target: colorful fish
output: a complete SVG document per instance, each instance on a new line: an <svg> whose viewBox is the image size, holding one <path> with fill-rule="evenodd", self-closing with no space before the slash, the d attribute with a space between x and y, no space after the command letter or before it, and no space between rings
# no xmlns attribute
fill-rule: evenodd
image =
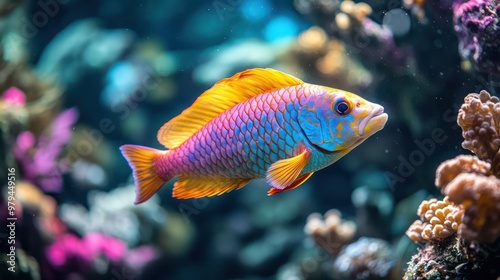
<svg viewBox="0 0 500 280"><path fill-rule="evenodd" d="M120 148L132 169L136 187L136 204L144 202L160 189L164 183L178 176L173 189L173 197L184 199L218 195L243 187L251 180L265 177L271 188L267 194L271 195L296 188L306 181L313 173L337 161L369 137L384 127L388 117L381 106L367 101L352 93L332 88L305 83L299 79L273 69L250 69L221 80L205 92L188 108L167 123L159 130L158 139L168 150L162 151L137 145L125 145Z"/></svg>

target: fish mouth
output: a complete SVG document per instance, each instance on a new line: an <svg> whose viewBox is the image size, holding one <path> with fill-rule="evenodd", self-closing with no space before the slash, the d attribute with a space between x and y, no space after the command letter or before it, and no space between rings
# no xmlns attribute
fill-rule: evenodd
<svg viewBox="0 0 500 280"><path fill-rule="evenodd" d="M384 108L379 105L375 105L371 113L360 122L359 129L358 131L360 136L368 137L372 135L383 128L388 119L388 115L384 112Z"/></svg>

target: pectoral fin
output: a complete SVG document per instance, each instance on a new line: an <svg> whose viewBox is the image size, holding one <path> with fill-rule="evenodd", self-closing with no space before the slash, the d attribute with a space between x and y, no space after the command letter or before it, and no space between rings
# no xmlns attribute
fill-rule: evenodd
<svg viewBox="0 0 500 280"><path fill-rule="evenodd" d="M279 193L287 191L294 189L298 187L306 181L312 176L314 172L312 172L310 173L304 174L298 177L291 185L286 188L282 190L277 189L273 187L270 188L268 192L269 197L270 196Z"/></svg>
<svg viewBox="0 0 500 280"><path fill-rule="evenodd" d="M294 157L287 159L280 160L271 165L267 172L266 177L267 182L274 188L279 190L283 190L287 188L293 184L297 179L302 171L309 161L311 153L307 148L302 153Z"/></svg>

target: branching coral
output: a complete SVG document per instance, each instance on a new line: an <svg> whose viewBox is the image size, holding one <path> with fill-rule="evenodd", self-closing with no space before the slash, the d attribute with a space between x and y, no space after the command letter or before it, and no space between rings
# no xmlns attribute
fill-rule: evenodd
<svg viewBox="0 0 500 280"><path fill-rule="evenodd" d="M500 235L500 180L493 176L487 176L469 173L461 173L441 190L443 193L449 196L450 201L464 208L463 223L458 230L459 236L467 240L473 240L485 243L493 243Z"/></svg>
<svg viewBox="0 0 500 280"><path fill-rule="evenodd" d="M417 212L421 219L414 222L406 232L409 238L415 242L419 242L423 243L430 240L440 240L448 237L456 233L462 220L463 212L461 209L452 203L446 196L441 202L436 199L424 200L420 205Z"/></svg>
<svg viewBox="0 0 500 280"><path fill-rule="evenodd" d="M472 151L480 158L463 156L445 162L437 169L436 184L441 190L443 194L449 196L451 201L462 206L465 211L462 225L459 229L459 235L468 240L475 240L486 243L494 242L500 235L500 182L498 178L500 174L500 102L498 98L483 90L478 94L472 93L467 96L458 114L458 124L462 127L464 140L461 146Z"/></svg>
<svg viewBox="0 0 500 280"><path fill-rule="evenodd" d="M309 214L304 230L308 235L312 237L316 244L324 249L333 256L335 256L339 253L343 246L351 242L354 236L356 229L354 222L346 221L341 219L341 213L337 210L333 209L324 214L324 220L321 214L317 213Z"/></svg>
<svg viewBox="0 0 500 280"><path fill-rule="evenodd" d="M455 158L444 162L440 164L436 171L436 175L435 184L438 188L443 188L457 176L461 173L477 173L486 175L489 174L490 168L490 164L487 163L474 156L468 155L460 155Z"/></svg>
<svg viewBox="0 0 500 280"><path fill-rule="evenodd" d="M483 160L491 164L491 169L494 175L500 176L500 155L499 151L500 147L500 103L498 98L494 96L490 96L488 92L483 90L478 94L472 93L465 97L464 103L458 113L458 124L462 127L464 140L462 147L470 150Z"/></svg>
<svg viewBox="0 0 500 280"><path fill-rule="evenodd" d="M499 276L497 267L500 244L500 158L499 154L500 140L500 103L498 98L490 96L485 90L478 94L468 94L459 112L457 122L462 127L464 140L462 146L472 151L478 156L462 155L444 162L437 168L435 183L445 197L442 202L435 199L423 201L418 210L421 220L414 222L407 231L407 235L415 242L426 243L424 248L412 258L406 273L404 279L442 279L446 278L475 279L495 279ZM440 242L426 242L430 240L439 240Z"/></svg>
<svg viewBox="0 0 500 280"><path fill-rule="evenodd" d="M462 127L464 140L461 146L474 152L478 157L467 155L462 155L442 163L437 169L435 184L446 197L442 205L446 209L446 215L451 214L454 220L447 221L448 225L441 226L443 215L427 210L426 201L423 202L418 211L421 221L416 221L406 233L414 242L424 242L425 240L438 239L449 236L454 232L458 232L458 237L471 241L477 241L483 243L493 243L500 235L500 181L498 177L500 173L500 103L498 97L493 97L484 90L479 94L468 94L459 112L457 122ZM438 200L431 200L436 204ZM439 204L437 208L443 208Z"/></svg>

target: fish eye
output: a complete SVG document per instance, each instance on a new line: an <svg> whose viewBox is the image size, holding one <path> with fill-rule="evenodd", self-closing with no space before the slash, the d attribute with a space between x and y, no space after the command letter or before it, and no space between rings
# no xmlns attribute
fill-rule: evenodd
<svg viewBox="0 0 500 280"><path fill-rule="evenodd" d="M334 105L334 111L339 115L343 116L349 114L351 109L349 103L343 99L339 99L341 100L336 101Z"/></svg>

